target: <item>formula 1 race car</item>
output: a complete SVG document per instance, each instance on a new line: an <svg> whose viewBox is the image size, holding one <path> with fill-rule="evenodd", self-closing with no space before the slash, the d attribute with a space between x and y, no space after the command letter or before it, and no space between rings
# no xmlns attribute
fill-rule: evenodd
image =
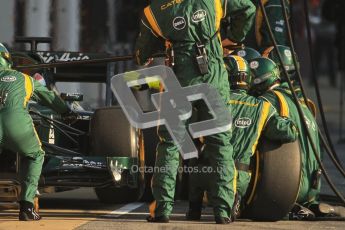
<svg viewBox="0 0 345 230"><path fill-rule="evenodd" d="M46 154L39 186L41 192L51 192L64 191L81 187L94 187L97 195L101 201L109 203L122 203L137 200L142 197L146 186L145 182L150 180L142 173L131 170L135 166L142 166L145 162L145 149L151 147L154 152L155 146L154 129L142 131L130 126L120 107L115 105L89 110L84 109L80 104L83 99L83 95L66 93L60 96L66 100L78 115L78 119L71 124L65 124L59 115L48 108L33 101L29 102L29 110ZM37 73L44 77L44 81L50 89L56 90L56 82L71 82L106 83L114 74L111 64L103 63L98 64L45 69L21 69L21 71L33 76ZM16 201L20 190L17 175L20 165L20 158L17 154L4 149L1 156L0 169L0 202ZM63 61L85 60L99 58L106 58L110 54L102 53L58 52L40 52L13 52L12 56L15 66ZM104 104L111 105L112 101L110 87L106 87ZM144 148L143 140L144 133L151 136ZM146 164L154 164L146 158ZM38 42L43 40L38 38Z"/></svg>
<svg viewBox="0 0 345 230"><path fill-rule="evenodd" d="M86 110L81 104L83 96L79 94L64 93L60 95L73 107L79 118L75 121L65 123L58 114L36 102L30 102L29 109L46 154L39 186L40 192L55 192L64 191L81 187L93 187L100 201L108 203L124 203L139 200L148 200L152 199L150 187L152 173L137 169L154 166L156 145L158 141L156 128L138 129L131 126L121 108L113 97L110 87L111 77L115 75L113 65L108 62L98 64L60 65L56 67L47 67L39 69L19 69L31 75L38 73L43 76L48 87L56 90L56 82L98 82L106 85L104 106ZM299 187L301 167L299 146L297 142L288 144L273 143L265 140L261 140L251 166L252 180L248 193L244 198L245 208L242 212L243 217L259 220L278 220L282 218L291 210L297 197ZM0 165L0 202L16 202L20 189L19 180L17 176L20 165L20 155L3 149ZM15 66L50 63L65 61L89 60L110 57L105 53L57 52L40 52L39 51L12 52ZM146 112L151 108L149 99L150 89L132 91L140 103L145 104ZM182 188L185 175L178 174L179 191L184 192L184 198L188 188ZM23 40L35 44L43 39L32 38Z"/></svg>

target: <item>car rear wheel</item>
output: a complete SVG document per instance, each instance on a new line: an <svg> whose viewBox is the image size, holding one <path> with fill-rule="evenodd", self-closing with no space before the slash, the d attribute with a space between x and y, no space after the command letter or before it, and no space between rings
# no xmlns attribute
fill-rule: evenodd
<svg viewBox="0 0 345 230"><path fill-rule="evenodd" d="M143 167L145 162L143 136L142 131L134 128L130 125L125 115L120 107L107 107L105 108L97 109L92 117L90 130L91 132L91 138L92 148L91 155L95 156L112 157L120 157L137 158L138 166ZM144 174L138 171L136 189L123 184L115 186L111 186L100 188L94 188L97 196L101 202L110 203L123 203L136 201L141 197L145 188Z"/></svg>

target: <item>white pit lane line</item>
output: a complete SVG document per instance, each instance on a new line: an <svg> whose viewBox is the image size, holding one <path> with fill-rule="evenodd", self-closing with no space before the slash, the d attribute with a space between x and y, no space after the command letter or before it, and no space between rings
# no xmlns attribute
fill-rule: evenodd
<svg viewBox="0 0 345 230"><path fill-rule="evenodd" d="M136 209L140 207L145 204L142 202L135 202L127 204L126 205L120 208L110 212L109 214L101 216L103 217L110 218L114 218L119 217L123 215L127 214Z"/></svg>

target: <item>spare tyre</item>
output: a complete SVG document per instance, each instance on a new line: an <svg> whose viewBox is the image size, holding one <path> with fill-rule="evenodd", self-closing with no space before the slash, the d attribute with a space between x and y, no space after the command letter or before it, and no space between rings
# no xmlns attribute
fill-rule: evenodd
<svg viewBox="0 0 345 230"><path fill-rule="evenodd" d="M270 141L266 139L261 139L258 149L254 158L255 163L251 183L246 196L245 199L246 204L241 216L249 219L265 221L275 221L280 220L285 217L292 208L297 198L299 188L301 173L301 153L299 143L298 141L290 143L282 143Z"/></svg>

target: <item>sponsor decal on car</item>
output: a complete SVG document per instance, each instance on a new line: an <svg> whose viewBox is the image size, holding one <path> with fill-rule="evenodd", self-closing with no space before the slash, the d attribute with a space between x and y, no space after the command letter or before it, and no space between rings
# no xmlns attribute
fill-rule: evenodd
<svg viewBox="0 0 345 230"><path fill-rule="evenodd" d="M106 169L107 167L107 165L102 161L96 161L85 159L81 157L71 157L73 158L65 159L61 162L61 167L64 168L87 168L102 169Z"/></svg>
<svg viewBox="0 0 345 230"><path fill-rule="evenodd" d="M252 120L250 118L246 117L242 117L235 120L235 126L239 128L245 128L249 127L252 123Z"/></svg>
<svg viewBox="0 0 345 230"><path fill-rule="evenodd" d="M49 63L55 61L74 61L85 60L89 60L90 58L90 57L82 53L74 54L67 52L60 54L52 54L48 52L49 53L38 52L38 53L42 58L44 62L45 63Z"/></svg>
<svg viewBox="0 0 345 230"><path fill-rule="evenodd" d="M173 27L177 30L181 30L185 28L186 24L186 20L182 17L175 17L173 21Z"/></svg>
<svg viewBox="0 0 345 230"><path fill-rule="evenodd" d="M196 23L197 22L203 21L206 17L207 14L205 10L196 10L198 11L194 12L191 18L192 21Z"/></svg>
<svg viewBox="0 0 345 230"><path fill-rule="evenodd" d="M5 76L0 79L2 82L12 82L17 80L18 79L14 76Z"/></svg>

